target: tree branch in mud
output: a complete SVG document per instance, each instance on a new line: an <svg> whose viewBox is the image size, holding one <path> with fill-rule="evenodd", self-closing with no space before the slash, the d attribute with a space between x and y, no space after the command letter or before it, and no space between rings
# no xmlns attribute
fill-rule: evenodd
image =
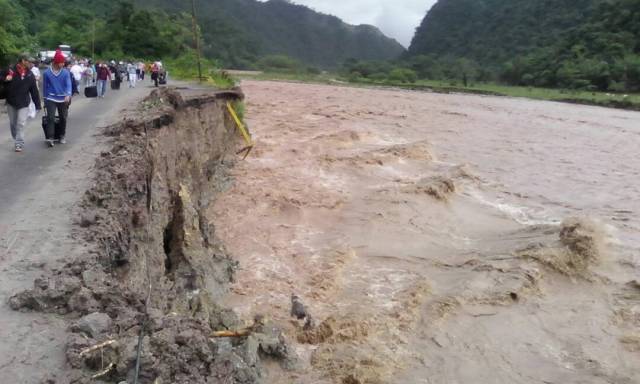
<svg viewBox="0 0 640 384"><path fill-rule="evenodd" d="M234 330L227 330L215 331L209 336L212 337L216 338L223 337L245 337L250 335L254 331L253 328L244 328L246 329Z"/></svg>
<svg viewBox="0 0 640 384"><path fill-rule="evenodd" d="M115 365L112 361L107 367L107 368L91 376L92 379L94 379L107 375L115 366Z"/></svg>
<svg viewBox="0 0 640 384"><path fill-rule="evenodd" d="M99 350L105 347L113 345L113 347L117 347L117 345L118 345L116 340L109 340L104 342L85 349L80 352L79 355L81 357L94 351Z"/></svg>

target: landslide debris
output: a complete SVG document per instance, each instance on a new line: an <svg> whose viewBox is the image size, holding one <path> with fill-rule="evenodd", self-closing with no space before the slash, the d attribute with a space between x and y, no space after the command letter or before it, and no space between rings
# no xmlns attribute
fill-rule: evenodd
<svg viewBox="0 0 640 384"><path fill-rule="evenodd" d="M90 253L59 268L50 275L36 280L33 289L15 294L8 300L12 309L50 312L66 315L73 320L65 353L74 372L68 377L47 380L59 383L90 383L98 379L109 383L132 382L139 359L139 383L254 383L260 379L260 355L279 359L285 367L295 366L295 358L279 328L267 322L247 336L234 338L211 338L213 331L239 328L243 326L232 311L218 305L217 301L233 278L236 265L216 238L214 225L204 215L218 193L230 184L225 171L231 164L238 137L225 112L225 101L243 98L240 90L223 92L168 89L156 90L142 102L134 116L127 116L121 123L105 128L105 134L110 137L110 150L101 153L96 162L94 184L85 194L75 235L90 244Z"/></svg>

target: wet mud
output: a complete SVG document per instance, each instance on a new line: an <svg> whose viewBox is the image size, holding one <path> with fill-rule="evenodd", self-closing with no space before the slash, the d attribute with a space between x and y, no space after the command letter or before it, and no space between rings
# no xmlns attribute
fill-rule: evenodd
<svg viewBox="0 0 640 384"><path fill-rule="evenodd" d="M64 377L43 378L48 383L133 382L138 370L139 383L256 383L261 377L261 358L282 362L284 369L295 363L294 354L279 328L269 321L259 318L251 324L243 324L231 308L221 306L220 301L234 277L236 265L216 236L216 226L204 215L219 193L230 185L228 170L234 163L239 138L226 111L225 102L242 100L241 90L223 92L169 89L154 90L132 114L119 123L106 128L104 134L110 137L109 150L102 152L95 165L93 186L86 192L77 221L75 237L88 244L89 252L35 281L33 289L17 293L8 301L13 310L50 312L65 316L70 325L66 353L70 373ZM243 337L214 337L216 331L236 331L247 327L251 330Z"/></svg>

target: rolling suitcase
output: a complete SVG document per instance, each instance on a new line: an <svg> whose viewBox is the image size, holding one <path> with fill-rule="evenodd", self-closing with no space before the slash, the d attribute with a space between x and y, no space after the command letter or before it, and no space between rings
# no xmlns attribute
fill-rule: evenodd
<svg viewBox="0 0 640 384"><path fill-rule="evenodd" d="M89 86L85 87L84 92L85 97L89 98L93 98L97 97L97 86L93 85L91 86Z"/></svg>
<svg viewBox="0 0 640 384"><path fill-rule="evenodd" d="M42 117L42 126L44 133L46 139L46 133L48 120L48 116L46 112L46 108L45 107L45 112L43 116ZM60 129L60 118L56 114L55 119L54 128L54 132L58 132Z"/></svg>
<svg viewBox="0 0 640 384"><path fill-rule="evenodd" d="M111 89L114 90L119 90L120 88L120 83L116 80L111 80Z"/></svg>

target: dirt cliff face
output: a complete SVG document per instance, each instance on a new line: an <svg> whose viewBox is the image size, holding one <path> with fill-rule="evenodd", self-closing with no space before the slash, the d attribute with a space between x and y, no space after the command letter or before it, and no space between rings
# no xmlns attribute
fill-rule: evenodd
<svg viewBox="0 0 640 384"><path fill-rule="evenodd" d="M239 328L238 320L233 312L218 306L217 300L233 277L235 263L227 255L215 235L215 226L207 220L204 214L218 192L229 183L224 171L233 160L238 136L226 112L225 102L243 98L240 91L220 93L166 90L153 92L141 105L136 116L125 118L122 123L106 128L105 133L112 137L111 150L102 153L96 163L95 184L86 194L76 236L93 245L93 253L82 259L71 261L52 276L37 280L33 289L13 296L9 302L14 309L56 312L74 318L66 354L73 371L69 378L51 378L52 382L90 382L94 376L108 382L133 381L139 359L139 383L198 383L221 382L252 383L259 378L258 351L277 351L281 358L287 355L287 347L277 328L261 325L261 333L237 340L209 338L212 331ZM106 346L93 350L88 348L105 342Z"/></svg>

